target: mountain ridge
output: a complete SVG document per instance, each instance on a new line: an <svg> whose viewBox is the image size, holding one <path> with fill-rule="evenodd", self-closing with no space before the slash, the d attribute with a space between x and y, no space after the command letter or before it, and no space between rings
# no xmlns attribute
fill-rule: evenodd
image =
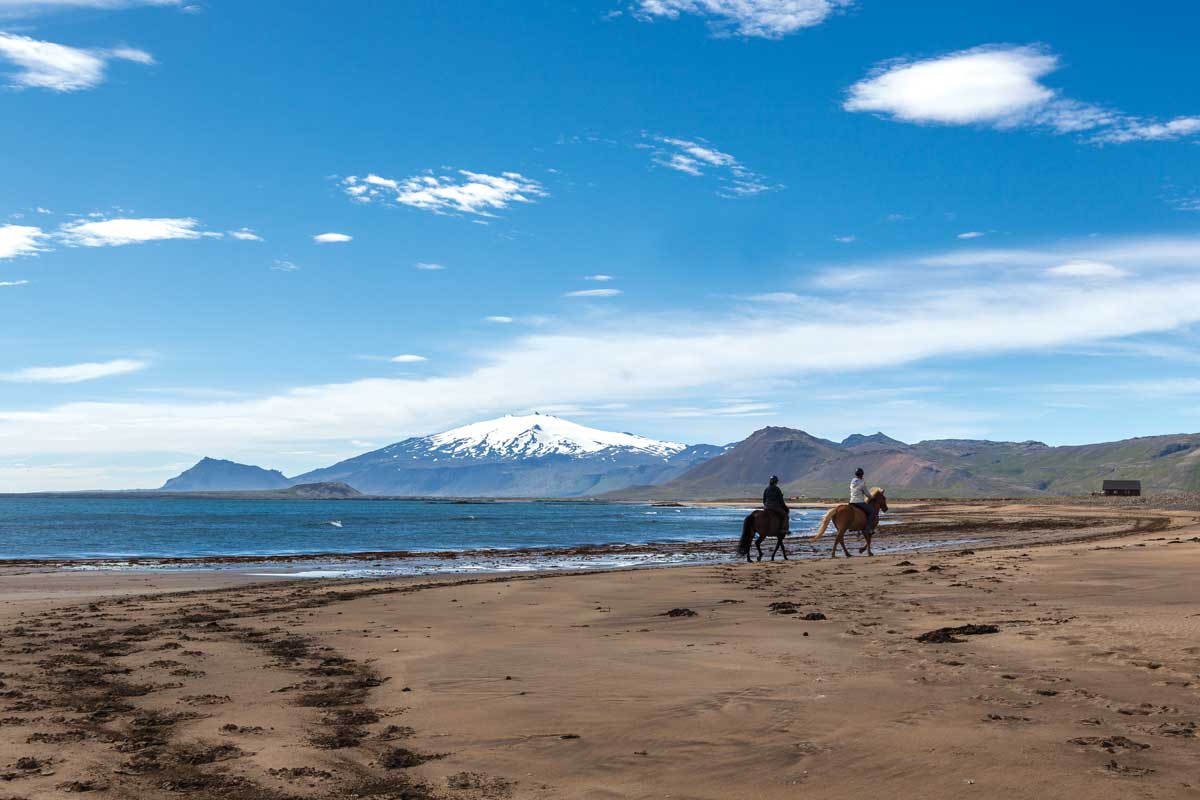
<svg viewBox="0 0 1200 800"><path fill-rule="evenodd" d="M281 472L207 457L163 486L163 491L237 491L284 488L306 483L339 482L367 495L438 497L605 497L609 499L703 499L756 496L771 474L778 474L788 495L842 496L856 467L864 467L869 483L885 486L894 497L994 497L1085 494L1099 490L1104 478L1140 478L1147 492L1175 489L1200 489L1200 434L1170 434L1083 445L1051 446L1039 441L1002 442L979 439L933 439L907 443L881 433L849 435L839 443L784 426L767 426L728 446L688 445L598 429L549 415L527 414L485 420L427 436L413 437L288 479Z"/></svg>
<svg viewBox="0 0 1200 800"><path fill-rule="evenodd" d="M232 491L251 491L289 488L293 483L277 470L269 470L258 466L242 464L227 460L204 457L192 467L177 476L166 481L159 490L166 492Z"/></svg>

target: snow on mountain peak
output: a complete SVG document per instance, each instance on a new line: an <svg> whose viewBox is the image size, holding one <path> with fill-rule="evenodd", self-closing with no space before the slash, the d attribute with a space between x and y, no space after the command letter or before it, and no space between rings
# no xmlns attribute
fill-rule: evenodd
<svg viewBox="0 0 1200 800"><path fill-rule="evenodd" d="M687 448L682 444L655 440L627 433L611 432L589 427L553 416L535 413L527 415L511 415L470 424L424 438L430 452L444 453L452 457L501 457L524 458L554 455L578 456L591 454L614 448L667 458Z"/></svg>

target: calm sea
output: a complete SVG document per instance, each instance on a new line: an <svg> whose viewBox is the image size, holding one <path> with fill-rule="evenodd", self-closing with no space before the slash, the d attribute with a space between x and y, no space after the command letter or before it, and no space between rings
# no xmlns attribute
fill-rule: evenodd
<svg viewBox="0 0 1200 800"><path fill-rule="evenodd" d="M589 544L692 542L737 538L746 508L683 508L587 503L490 503L462 504L422 501L304 501L155 498L8 498L0 498L0 559L107 559L239 556L272 556L379 551L427 552L561 548ZM795 512L793 527L797 532L814 526L820 512Z"/></svg>

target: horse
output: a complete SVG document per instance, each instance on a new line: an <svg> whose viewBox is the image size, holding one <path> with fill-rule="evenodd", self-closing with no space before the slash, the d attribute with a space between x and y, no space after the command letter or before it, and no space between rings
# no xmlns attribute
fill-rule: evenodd
<svg viewBox="0 0 1200 800"><path fill-rule="evenodd" d="M758 561L762 560L764 555L761 545L762 541L769 536L777 538L777 545L770 555L773 562L777 552L782 552L784 560L789 560L783 542L789 531L783 529L778 514L764 509L758 509L746 516L743 522L742 532L738 547L738 554L746 556L748 562L751 562L750 551L751 542L757 532L757 539L755 545L758 551Z"/></svg>
<svg viewBox="0 0 1200 800"><path fill-rule="evenodd" d="M831 521L837 530L831 558L837 558L837 548L840 544L847 558L852 555L845 546L844 536L847 531L862 531L866 542L859 550L860 555L865 549L868 556L872 556L871 543L873 533L866 530L869 524L869 518L862 510L849 504L841 504L829 510L825 515L816 534L811 538L814 542L822 537ZM871 490L871 496L867 504L876 508L876 513L889 510L883 489L874 486Z"/></svg>

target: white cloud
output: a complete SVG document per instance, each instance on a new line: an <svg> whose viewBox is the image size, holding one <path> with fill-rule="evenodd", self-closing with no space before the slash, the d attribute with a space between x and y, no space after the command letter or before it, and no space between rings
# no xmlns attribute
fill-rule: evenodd
<svg viewBox="0 0 1200 800"><path fill-rule="evenodd" d="M646 137L650 143L638 146L651 150L655 164L686 174L699 177L711 173L719 179L718 195L730 198L748 197L769 191L783 189L781 185L770 184L767 179L748 169L733 156L716 149L702 139L692 140L656 135Z"/></svg>
<svg viewBox="0 0 1200 800"><path fill-rule="evenodd" d="M506 172L496 175L459 170L456 175L435 175L431 172L398 180L369 174L365 177L350 176L342 180L343 189L353 200L363 203L376 202L395 203L439 214L468 214L493 218L496 211L502 210L514 203L532 203L549 195L542 184L517 172Z"/></svg>
<svg viewBox="0 0 1200 800"><path fill-rule="evenodd" d="M49 236L38 227L14 225L0 225L0 259L4 259L30 255L40 252L46 249L42 244Z"/></svg>
<svg viewBox="0 0 1200 800"><path fill-rule="evenodd" d="M125 60L145 65L153 65L157 63L153 56L149 53L141 49L122 46L103 51L108 57Z"/></svg>
<svg viewBox="0 0 1200 800"><path fill-rule="evenodd" d="M1124 143L1134 141L1162 141L1190 137L1200 133L1200 115L1174 118L1166 122L1132 119L1125 120L1112 128L1095 136L1094 141L1105 143Z"/></svg>
<svg viewBox="0 0 1200 800"><path fill-rule="evenodd" d="M51 367L30 367L6 373L0 373L0 380L9 382L66 384L82 382L140 371L149 366L149 362L133 359L118 359L106 362L93 362Z"/></svg>
<svg viewBox="0 0 1200 800"><path fill-rule="evenodd" d="M426 271L437 271L446 270L445 266L437 263L425 262L419 262L415 264L415 269Z"/></svg>
<svg viewBox="0 0 1200 800"><path fill-rule="evenodd" d="M271 270L287 272L299 270L300 266L288 260L280 259L275 259L271 267Z"/></svg>
<svg viewBox="0 0 1200 800"><path fill-rule="evenodd" d="M199 229L200 221L190 218L118 218L114 219L69 223L60 227L58 237L70 246L100 247L128 245L153 241L198 239L210 235Z"/></svg>
<svg viewBox="0 0 1200 800"><path fill-rule="evenodd" d="M987 234L983 232L975 231L969 231L958 234L956 238L963 240L969 240L983 237Z"/></svg>
<svg viewBox="0 0 1200 800"><path fill-rule="evenodd" d="M622 291L617 289L591 289L587 290L582 290L572 291L565 294L566 297L589 297L593 298L608 297L613 297L622 294Z"/></svg>
<svg viewBox="0 0 1200 800"><path fill-rule="evenodd" d="M31 282L27 280L16 280L14 281L0 281L0 287L14 287L27 285Z"/></svg>
<svg viewBox="0 0 1200 800"><path fill-rule="evenodd" d="M961 125L981 125L1003 130L1025 127L1046 129L1056 133L1088 133L1091 142L1110 143L1184 138L1200 133L1200 117L1179 117L1165 123L1112 111L1101 106L1068 98L1041 81L1061 66L1058 56L1040 46L989 45L923 60L886 62L850 88L843 107L849 111L876 112L900 121L922 124Z"/></svg>
<svg viewBox="0 0 1200 800"><path fill-rule="evenodd" d="M1133 237L1098 241L1087 240L1038 249L1005 248L989 249L960 249L917 258L917 263L924 266L956 268L967 267L996 267L1044 269L1076 259L1106 262L1125 269L1138 269L1148 267L1159 269L1193 269L1200 265L1200 237Z"/></svg>
<svg viewBox="0 0 1200 800"><path fill-rule="evenodd" d="M514 322L514 318L510 316L498 315L493 315L484 317L484 321L499 324L509 324Z"/></svg>
<svg viewBox="0 0 1200 800"><path fill-rule="evenodd" d="M41 12L79 8L86 8L106 10L117 10L140 6L181 6L181 0L0 0L0 17L21 16Z"/></svg>
<svg viewBox="0 0 1200 800"><path fill-rule="evenodd" d="M262 237L250 229L246 228L242 228L238 230L228 232L229 236L235 239L245 241L255 241L260 242L264 241Z"/></svg>
<svg viewBox="0 0 1200 800"><path fill-rule="evenodd" d="M1014 125L1055 98L1055 92L1038 82L1041 77L1057 68L1057 57L1031 47L979 48L922 61L886 63L871 76L853 86L844 105L847 110L885 113L908 122L953 124L990 123L1005 126Z"/></svg>
<svg viewBox="0 0 1200 800"><path fill-rule="evenodd" d="M719 35L732 35L777 39L805 28L820 24L838 9L851 5L852 0L637 0L634 15L644 20L659 17L676 20L682 13L708 18L714 31Z"/></svg>
<svg viewBox="0 0 1200 800"><path fill-rule="evenodd" d="M149 53L135 48L121 47L110 49L80 49L19 35L0 32L0 58L12 63L18 69L9 76L11 85L20 88L41 88L61 92L67 92L91 89L103 82L108 62L115 59L131 61L142 64L154 64L154 59Z"/></svg>
<svg viewBox="0 0 1200 800"><path fill-rule="evenodd" d="M334 232L329 232L316 235L313 238L314 242L319 243L343 243L352 241L353 237L346 234Z"/></svg>
<svg viewBox="0 0 1200 800"><path fill-rule="evenodd" d="M392 363L418 363L426 361L426 357L414 354L402 354L394 356L389 359Z"/></svg>
<svg viewBox="0 0 1200 800"><path fill-rule="evenodd" d="M116 453L217 450L230 456L295 449L316 450L355 438L391 441L518 408L671 401L682 396L744 397L745 386L781 379L816 379L837 374L871 376L878 370L937 365L946 359L1032 352L1143 339L1171 339L1166 335L1200 323L1200 237L1101 239L1030 249L955 252L892 260L876 267L888 276L888 304L849 305L842 288L812 295L825 303L825 313L814 314L810 305L780 303L757 309L744 303L723 315L678 308L660 313L572 318L475 354L479 365L446 375L366 379L344 383L301 386L278 393L238 400L78 402L44 407L14 408L12 399L0 399L0 457L33 453ZM1066 285L1045 270L1075 259L1098 260L1139 275L1137 281L1082 281ZM900 408L895 417L920 428L911 408ZM850 273L854 264L830 266L831 272ZM979 264L999 269L964 269Z"/></svg>
<svg viewBox="0 0 1200 800"><path fill-rule="evenodd" d="M842 236L835 236L834 241L845 244L854 243L857 239L857 237L853 235L846 235Z"/></svg>
<svg viewBox="0 0 1200 800"><path fill-rule="evenodd" d="M1071 259L1064 263L1047 269L1047 274L1053 277L1062 278L1079 278L1092 280L1103 279L1118 279L1127 277L1130 273L1111 264L1106 262L1088 259Z"/></svg>
<svg viewBox="0 0 1200 800"><path fill-rule="evenodd" d="M606 274L592 274L594 275L585 276L584 280L600 282L605 282L615 280L614 276Z"/></svg>
<svg viewBox="0 0 1200 800"><path fill-rule="evenodd" d="M770 292L751 295L748 299L761 303L793 304L813 302L813 298L804 296L793 292Z"/></svg>
<svg viewBox="0 0 1200 800"><path fill-rule="evenodd" d="M776 405L767 403L747 403L706 407L688 407L669 409L663 415L667 417L684 418L694 417L699 418L705 418L714 416L737 417L748 417L771 416L776 414Z"/></svg>

